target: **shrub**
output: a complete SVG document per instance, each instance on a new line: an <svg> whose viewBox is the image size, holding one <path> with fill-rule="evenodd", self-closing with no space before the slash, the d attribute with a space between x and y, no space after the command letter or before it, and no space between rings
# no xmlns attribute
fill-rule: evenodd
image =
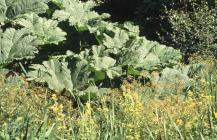
<svg viewBox="0 0 217 140"><path fill-rule="evenodd" d="M135 17L137 17L133 20L138 24L139 24L142 31L142 34L146 36L149 39L154 40L158 40L158 33L161 33L159 34L164 35L165 31L167 31L171 28L169 26L168 19L166 18L161 18L163 15L163 17L167 17L167 13L165 11L165 7L168 9L175 9L173 10L182 9L186 9L187 6L188 8L188 3L187 1L173 0L140 0L135 13ZM192 0L194 1L196 0Z"/></svg>
<svg viewBox="0 0 217 140"><path fill-rule="evenodd" d="M170 10L168 11L169 21L170 22L172 31L171 32L171 44L172 46L180 48L186 61L190 54L191 54L196 52L202 54L211 54L209 53L216 55L217 47L216 41L217 33L217 13L216 15L217 10L216 7L211 7L208 3L204 2L202 3L204 4L198 4L193 2L191 3L192 9L188 11L178 10Z"/></svg>
<svg viewBox="0 0 217 140"><path fill-rule="evenodd" d="M142 30L142 34L148 38L152 40L157 40L165 44L181 49L184 57L183 58L187 60L189 54L196 52L202 53L206 53L211 52L216 55L216 25L217 27L216 20L216 10L215 1L211 0L204 0L200 1L196 0L187 1L167 0L164 1L160 0L154 1L148 0L144 0L138 5L140 5L137 9L135 21L139 24Z"/></svg>

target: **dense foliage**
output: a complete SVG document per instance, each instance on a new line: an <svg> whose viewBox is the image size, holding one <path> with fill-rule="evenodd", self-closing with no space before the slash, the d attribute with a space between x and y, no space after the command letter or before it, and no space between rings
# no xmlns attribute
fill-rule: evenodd
<svg viewBox="0 0 217 140"><path fill-rule="evenodd" d="M163 0L153 1L147 0L143 0L140 5L137 9L136 14L136 22L140 24L144 34L149 38L154 40L158 40L163 43L180 49L183 55L184 60L187 64L189 62L188 59L192 53L199 53L211 55L216 55L216 5L216 1L212 0L200 0L202 1L194 0L184 1L169 0L161 1Z"/></svg>
<svg viewBox="0 0 217 140"><path fill-rule="evenodd" d="M2 2L6 11L2 13L2 17L1 49L1 63L2 65L25 59L33 59L40 49L45 45L53 44L57 45L66 39L66 32L58 26L58 23L67 22L70 27L75 29L74 32L77 32L81 39L84 32L88 32L88 36L94 36L96 41L91 44L85 43L80 39L79 51L75 52L70 49L66 50L66 54L54 55L50 56L49 60L44 61L43 64L32 64L29 69L25 70L29 80L34 80L41 83L46 83L50 89L59 92L65 90L71 92L75 90L83 90L91 84L99 84L115 78L125 77L130 75L137 76L142 76L147 79L161 83L164 78L165 81L168 75L176 77L181 80L183 76L185 80L183 89L188 87L188 71L183 73L178 67L180 67L181 54L179 51L152 41L148 41L145 37L140 37L138 27L129 22L122 24L114 23L107 21L109 14L99 14L92 10L96 4L93 1L83 2L76 0L67 0L63 1L37 1L30 3L21 1L17 1L18 4L11 3L11 5L6 2ZM50 3L55 5L59 8L54 11L51 18L47 18L41 13L45 13ZM151 77L148 75L141 75L145 71L150 72L155 71L160 73L161 77ZM6 12L9 7L15 10L13 15L11 15ZM35 6L31 9L25 8L28 6L32 6L31 3ZM69 38L73 38L73 36L67 36ZM50 48L55 46L50 45Z"/></svg>
<svg viewBox="0 0 217 140"><path fill-rule="evenodd" d="M172 30L171 36L171 40L174 44L174 46L176 46L180 48L184 55L188 55L196 52L204 54L209 54L217 56L216 55L216 36L217 38L216 31L217 27L216 20L216 7L212 7L207 4L209 3L203 2L204 3L200 5L198 4L192 3L192 7L191 11L188 12L184 11L178 11L170 10L169 13L169 20L171 24Z"/></svg>

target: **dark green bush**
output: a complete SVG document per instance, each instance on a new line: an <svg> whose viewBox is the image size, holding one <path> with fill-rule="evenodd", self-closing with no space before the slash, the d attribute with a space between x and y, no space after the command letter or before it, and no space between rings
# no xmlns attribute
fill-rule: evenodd
<svg viewBox="0 0 217 140"><path fill-rule="evenodd" d="M180 48L183 54L185 59L187 59L188 58L190 54L194 53L207 54L216 54L217 44L216 45L217 29L217 10L215 6L211 7L208 3L204 2L200 4L199 4L192 2L191 5L191 10L187 11L181 10L169 10L168 12L169 22L171 26L171 32L169 33L171 38L171 44L172 46Z"/></svg>
<svg viewBox="0 0 217 140"><path fill-rule="evenodd" d="M183 55L184 61L188 61L187 59L189 55L196 52L206 54L212 52L211 54L216 54L216 33L217 27L216 8L214 0L180 0L154 0L156 1L148 0L144 0L138 5L140 5L137 9L135 21L139 24L142 30L142 34L148 38L152 40L157 40L165 44L178 48L182 51Z"/></svg>
<svg viewBox="0 0 217 140"><path fill-rule="evenodd" d="M167 13L165 12L165 8L170 9L182 9L186 7L187 7L188 4L185 2L178 0L140 0L140 1L136 10L135 15L135 19L134 19L137 24L139 24L142 31L142 34L146 36L149 39L153 40L157 40L158 38L158 33L163 34L170 29L169 26L168 19L166 18L162 18L162 16L165 17L167 17Z"/></svg>

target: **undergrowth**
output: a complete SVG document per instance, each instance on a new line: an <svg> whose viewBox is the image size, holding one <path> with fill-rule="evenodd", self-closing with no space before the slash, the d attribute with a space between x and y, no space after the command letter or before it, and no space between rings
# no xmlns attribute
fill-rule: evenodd
<svg viewBox="0 0 217 140"><path fill-rule="evenodd" d="M110 89L106 95L99 97L97 101L89 100L82 102L77 98L67 98L60 94L53 92L41 87L27 83L21 76L11 76L6 79L1 75L0 96L0 139L75 139L79 140L114 139L138 140L143 139L166 139L171 140L178 139L215 139L217 136L217 123L216 92L217 88L215 81L216 81L215 62L208 59L203 61L206 65L206 70L194 77L191 81L194 86L185 92L177 94L163 94L147 92L151 85L145 85L135 80L125 80L119 89Z"/></svg>

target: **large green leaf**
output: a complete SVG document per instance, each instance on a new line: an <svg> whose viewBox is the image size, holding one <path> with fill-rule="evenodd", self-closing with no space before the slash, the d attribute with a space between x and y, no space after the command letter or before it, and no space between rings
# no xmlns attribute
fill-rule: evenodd
<svg viewBox="0 0 217 140"><path fill-rule="evenodd" d="M110 57L110 53L117 62L116 66L122 67L125 66L132 66L133 69L148 70L156 70L163 69L166 67L172 67L175 65L179 64L181 59L181 55L180 51L173 48L162 45L156 42L147 40L145 37L139 37L138 27L128 22L122 25L112 24L105 22L100 22L99 24L95 24L100 27L96 27L90 32L96 33L97 38L100 45L97 47L93 46L93 52L98 53L101 57L106 56Z"/></svg>
<svg viewBox="0 0 217 140"><path fill-rule="evenodd" d="M122 65L126 65L133 66L135 68L140 68L149 70L156 69L160 62L160 60L157 56L152 53L151 54L151 49L149 49L145 47L138 47L132 46L132 47L126 50L124 50L120 57L121 61L120 61Z"/></svg>
<svg viewBox="0 0 217 140"><path fill-rule="evenodd" d="M2 21L3 23L6 17L6 13L7 7L5 0L0 0L0 24Z"/></svg>
<svg viewBox="0 0 217 140"><path fill-rule="evenodd" d="M47 44L57 44L62 41L65 40L66 33L61 29L58 27L57 26L58 22L54 20L47 20L46 18L42 18L37 15L33 13L29 14L27 14L22 17L24 18L19 18L16 22L24 27L30 33L37 36L39 38L37 38L41 43L42 45Z"/></svg>
<svg viewBox="0 0 217 140"><path fill-rule="evenodd" d="M203 68L203 65L201 64L192 64L190 65L184 66L184 67L180 65L175 66L174 69L178 69L179 70L184 74L190 76L188 77L193 77L194 75L199 73L199 71L200 73Z"/></svg>
<svg viewBox="0 0 217 140"><path fill-rule="evenodd" d="M164 66L171 66L169 67L176 65L180 63L182 58L180 51L175 49L174 48L163 45L158 44L160 43L154 42L153 41L153 45L156 44L152 51L156 56L158 56L161 62L161 65Z"/></svg>
<svg viewBox="0 0 217 140"><path fill-rule="evenodd" d="M113 59L113 58L105 56L106 57L95 57L95 61L94 59L93 63L89 64L92 66L98 71L103 70L107 70L112 67L114 67L114 66L116 62L117 61Z"/></svg>
<svg viewBox="0 0 217 140"><path fill-rule="evenodd" d="M115 35L109 35L111 36L107 35L109 34L103 33L104 36L103 45L107 47L107 48L112 50L111 52L115 53L116 55L119 51L119 50L125 47L127 42L129 39L128 31L127 33L126 31L119 28L113 28L113 34Z"/></svg>
<svg viewBox="0 0 217 140"><path fill-rule="evenodd" d="M66 55L63 55L54 57L55 59L59 59L64 60L67 62L68 62L68 68L69 68L71 72L71 76L74 89L79 89L86 85L90 81L90 77L89 76L91 72L89 70L89 63L90 51L86 49L87 50L82 51L78 54L75 54L75 53L71 51L67 51Z"/></svg>
<svg viewBox="0 0 217 140"><path fill-rule="evenodd" d="M37 14L46 12L47 8L48 10L47 2L50 0L0 0L0 22L3 22L8 19L12 19L21 14L24 14L32 12L37 13Z"/></svg>
<svg viewBox="0 0 217 140"><path fill-rule="evenodd" d="M132 66L136 69L154 70L158 70L162 69L166 67L172 67L175 65L179 64L181 59L181 52L170 47L167 47L156 42L150 41L149 41L143 37L138 37L135 39L133 39L126 44L124 45L125 49L119 50L118 63L124 66L128 65Z"/></svg>
<svg viewBox="0 0 217 140"><path fill-rule="evenodd" d="M97 12L91 10L95 7L95 3L92 1L82 2L78 0L65 0L62 2L64 9L62 10L57 10L54 12L53 17L54 19L58 19L59 21L63 21L68 20L71 26L75 26L78 30L86 30L88 27L89 23L97 19L100 19L108 16L104 15L100 16Z"/></svg>
<svg viewBox="0 0 217 140"><path fill-rule="evenodd" d="M99 76L96 75L95 77L98 77L99 80L101 76L101 79L103 79L102 77L106 78L103 75L103 73L107 73L105 74L111 79L115 78L113 77L117 77L121 76L122 72L122 66L120 65L118 66L115 59L111 57L109 57L109 53L108 55L106 51L104 46L93 46L92 49L93 56L92 57L90 65L95 71L95 73L101 75Z"/></svg>
<svg viewBox="0 0 217 140"><path fill-rule="evenodd" d="M95 57L94 61L91 61L93 62L89 64L94 68L95 71L105 71L108 77L112 79L117 76L121 76L122 69L120 68L122 67L117 67L115 66L116 62L116 60L110 57L105 56L103 57L96 57L95 55L94 59Z"/></svg>
<svg viewBox="0 0 217 140"><path fill-rule="evenodd" d="M173 84L180 83L176 86L182 86L186 88L186 87L190 86L190 80L187 74L182 72L182 71L178 69L166 68L161 72L161 76L159 80L160 83L165 83L165 87L166 85L168 89L170 85ZM184 85L181 85L182 84Z"/></svg>
<svg viewBox="0 0 217 140"><path fill-rule="evenodd" d="M202 65L198 64L194 64L192 65L188 65L184 66L182 65L178 65L172 68L167 68L163 69L160 73L156 74L152 74L151 81L158 93L178 93L183 92L183 88L184 89L190 88L191 84L189 76L192 76L197 73L202 69Z"/></svg>
<svg viewBox="0 0 217 140"><path fill-rule="evenodd" d="M68 64L69 63L63 62L61 62L57 59L51 59L53 60L45 61L44 60L43 65L36 64L31 66L31 67L33 70L28 73L29 80L33 80L37 82L43 83L47 83L49 88L57 92L60 92L64 90L65 89L69 91L71 91L73 90L73 86L71 76L71 71L67 68Z"/></svg>
<svg viewBox="0 0 217 140"><path fill-rule="evenodd" d="M70 69L72 73L71 75L73 83L74 84L76 88L81 88L86 85L89 82L90 78L89 80L90 71L88 70L89 68L89 54L90 56L89 50L85 50L85 51L80 52L80 54L73 54L68 51L67 54L69 58L68 59ZM72 55L71 57L69 56Z"/></svg>
<svg viewBox="0 0 217 140"><path fill-rule="evenodd" d="M96 100L100 97L107 94L108 93L108 89L104 88L100 88L96 86L92 86L92 85L90 86L84 90L80 91L78 91L78 96L80 99L80 100L85 102L89 100Z"/></svg>
<svg viewBox="0 0 217 140"><path fill-rule="evenodd" d="M140 32L139 27L134 25L134 24L130 22L126 22L123 24L123 28L127 30L128 31L130 36L139 36Z"/></svg>
<svg viewBox="0 0 217 140"><path fill-rule="evenodd" d="M16 30L12 28L9 28L4 32L0 38L0 64L7 63L8 63L14 60L19 60L24 58L26 59L33 58L36 52L37 53L38 51L36 47L37 45L35 42L36 37L29 35L27 35L25 30Z"/></svg>

